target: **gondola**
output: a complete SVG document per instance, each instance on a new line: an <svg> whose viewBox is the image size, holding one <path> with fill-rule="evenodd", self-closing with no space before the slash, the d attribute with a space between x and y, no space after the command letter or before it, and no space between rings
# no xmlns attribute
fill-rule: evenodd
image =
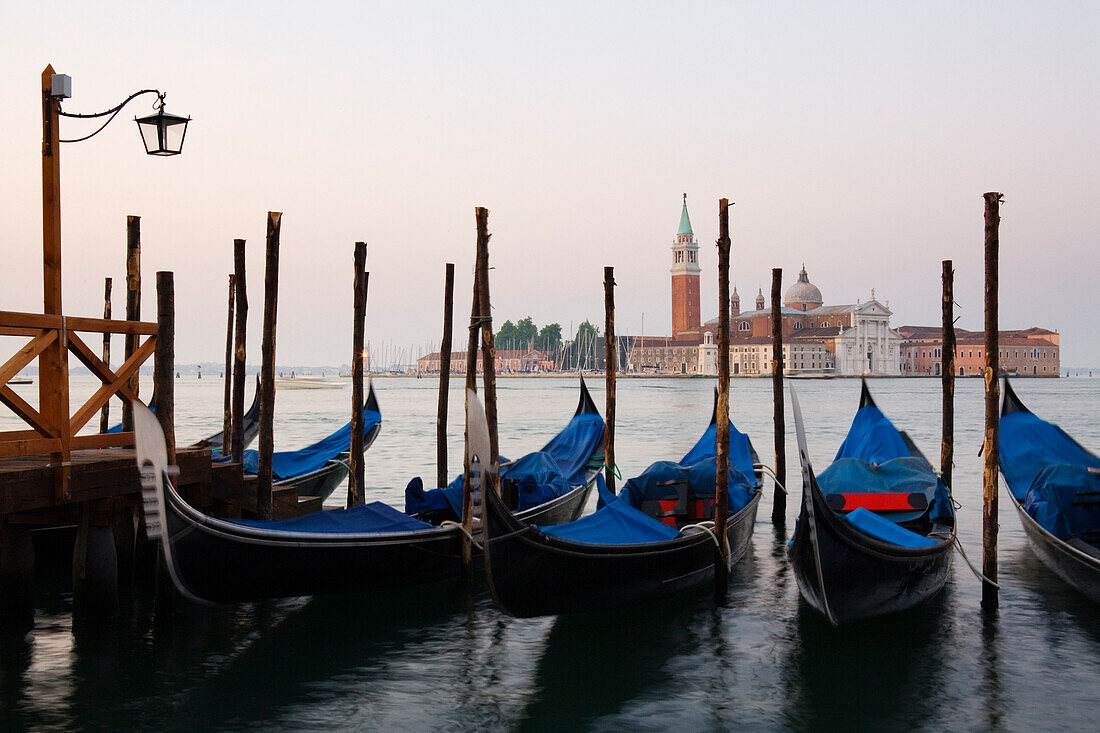
<svg viewBox="0 0 1100 733"><path fill-rule="evenodd" d="M876 406L864 381L859 407L849 431L832 464L819 476L815 476L808 454L800 406L793 385L790 390L798 440L803 482L803 502L788 551L801 596L835 626L912 608L940 592L949 572L955 533L955 519L949 490L908 436L897 430Z"/></svg>
<svg viewBox="0 0 1100 733"><path fill-rule="evenodd" d="M539 451L512 462L501 457L499 482L504 503L524 523L542 526L563 524L579 518L587 503L596 477L602 468L601 448L605 425L582 377L578 404L571 422ZM447 487L424 491L421 478L414 478L406 488L406 513L435 525L450 521L460 521L463 477L460 473Z"/></svg>
<svg viewBox="0 0 1100 733"><path fill-rule="evenodd" d="M552 527L525 525L512 516L496 492L485 491L485 540L484 559L488 581L496 604L512 616L527 617L595 611L654 601L713 580L716 563L721 561L712 527L716 466L716 426L713 421L702 437L680 462L663 461L653 464L639 476L627 481L619 495L611 494L600 475L596 480L602 498L597 512L575 521ZM724 561L732 566L742 557L751 539L761 488L750 440L731 425L728 539L730 554Z"/></svg>
<svg viewBox="0 0 1100 733"><path fill-rule="evenodd" d="M1042 561L1061 578L1093 601L1100 603L1100 458L1083 447L1059 427L1040 419L1024 406L1006 378L999 427L999 456L1001 471L1031 547Z"/></svg>
<svg viewBox="0 0 1100 733"><path fill-rule="evenodd" d="M142 472L146 524L150 538L159 537L174 585L186 597L199 602L229 602L341 592L369 592L456 580L462 576L462 526L452 522L438 527L378 501L345 510L324 511L291 519L271 521L228 520L211 517L188 505L164 478L167 469L163 435L155 418L148 410L135 409L138 465L153 467ZM538 512L537 507L519 515L526 518Z"/></svg>
<svg viewBox="0 0 1100 733"><path fill-rule="evenodd" d="M312 445L293 451L277 452L273 454L273 488L295 488L299 497L315 497L325 501L348 476L350 464L350 450L351 424L349 420L344 426ZM381 414L372 383L370 384L364 410L364 428L363 451L369 450L381 430ZM258 469L258 452L254 450L244 451L243 461L245 474L255 474Z"/></svg>

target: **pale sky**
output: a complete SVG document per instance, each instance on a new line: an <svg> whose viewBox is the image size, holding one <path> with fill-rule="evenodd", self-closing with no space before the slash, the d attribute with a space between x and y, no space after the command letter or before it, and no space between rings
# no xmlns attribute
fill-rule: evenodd
<svg viewBox="0 0 1100 733"><path fill-rule="evenodd" d="M423 344L440 338L444 262L456 262L456 326L468 318L477 204L490 208L494 324L531 315L537 323L603 322L602 267L616 267L619 332L652 335L670 331L669 265L684 191L701 248L703 319L715 316L717 198L733 200L733 276L746 306L779 265L789 286L803 261L829 304L877 295L894 310L893 325L938 325L941 259L953 258L962 328L982 328L982 192L1002 191L1001 327L1047 326L1063 333L1063 366L1100 365L1100 342L1095 333L1100 206L1098 3L708 3L26 2L0 3L0 251L5 255L0 310L41 310L40 73L47 63L73 78L69 112L105 110L144 86L166 90L168 111L194 116L181 157L146 157L132 117L148 114L150 99L135 100L102 135L62 149L64 299L69 315L100 315L103 276L116 277L115 313L122 313L126 214L142 216L145 317L155 318L154 272L175 270L178 362L219 361L223 356L226 290L234 237L248 238L250 362L259 363L266 211L283 211L277 362L284 364L337 364L350 362L353 242L367 240L370 281L367 339ZM91 128L66 119L61 136L76 137Z"/></svg>

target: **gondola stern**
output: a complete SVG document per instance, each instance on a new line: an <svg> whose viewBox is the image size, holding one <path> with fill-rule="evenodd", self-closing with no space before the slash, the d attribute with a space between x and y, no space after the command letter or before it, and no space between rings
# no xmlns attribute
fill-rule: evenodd
<svg viewBox="0 0 1100 733"><path fill-rule="evenodd" d="M1009 379L1005 376L1004 381L1004 394L1002 399L1001 416L1017 412L1026 413L1031 412L1022 402L1017 395L1012 387Z"/></svg>
<svg viewBox="0 0 1100 733"><path fill-rule="evenodd" d="M580 394L577 408L575 412L574 416L585 414L600 414L589 392L583 376L579 377Z"/></svg>
<svg viewBox="0 0 1100 733"><path fill-rule="evenodd" d="M865 378L861 377L861 392L859 408L862 408L868 406L877 406L874 401Z"/></svg>
<svg viewBox="0 0 1100 733"><path fill-rule="evenodd" d="M368 381L368 393L365 404L365 410L377 412L381 416L381 411L377 399L373 383L373 379Z"/></svg>

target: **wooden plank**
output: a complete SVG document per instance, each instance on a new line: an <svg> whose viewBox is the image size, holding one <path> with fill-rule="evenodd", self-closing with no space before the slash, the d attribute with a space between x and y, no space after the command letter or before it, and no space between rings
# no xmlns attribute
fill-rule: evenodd
<svg viewBox="0 0 1100 733"><path fill-rule="evenodd" d="M64 318L64 325L68 329L83 332L145 335L156 335L157 323L147 322L72 316ZM0 311L0 335L21 335L7 332L7 329L39 330L46 329L60 329L63 324L63 317L59 315L5 311Z"/></svg>
<svg viewBox="0 0 1100 733"><path fill-rule="evenodd" d="M118 432L116 433L102 433L74 436L72 440L72 448L82 450L133 446L135 441L134 432Z"/></svg>
<svg viewBox="0 0 1100 733"><path fill-rule="evenodd" d="M58 431L49 424L44 417L5 383L0 382L0 400L43 437L52 438L59 438Z"/></svg>
<svg viewBox="0 0 1100 733"><path fill-rule="evenodd" d="M92 349L71 330L68 334L68 345L71 352L97 377L105 384L113 382L118 376L91 350ZM136 400L139 398L124 384L115 394L120 400Z"/></svg>
<svg viewBox="0 0 1100 733"><path fill-rule="evenodd" d="M61 442L59 438L38 437L4 441L0 442L0 458L16 456L23 456L60 451Z"/></svg>
<svg viewBox="0 0 1100 733"><path fill-rule="evenodd" d="M113 282L111 277L105 278L104 297L104 319L110 319L112 312L111 292ZM101 360L105 367L109 370L110 358L111 335L105 332L102 337L102 355ZM100 432L104 433L108 432L110 423L109 413L110 405L109 401L101 408L100 419ZM75 334L70 334L71 338Z"/></svg>
<svg viewBox="0 0 1100 733"><path fill-rule="evenodd" d="M40 333L20 349L0 367L0 384L6 384L50 345L57 337L57 331L46 331Z"/></svg>
<svg viewBox="0 0 1100 733"><path fill-rule="evenodd" d="M82 428L110 397L123 387L132 374L136 374L140 366L153 353L157 340L155 336L150 336L119 369L113 381L100 387L96 392L77 412L70 421L70 434L74 434Z"/></svg>

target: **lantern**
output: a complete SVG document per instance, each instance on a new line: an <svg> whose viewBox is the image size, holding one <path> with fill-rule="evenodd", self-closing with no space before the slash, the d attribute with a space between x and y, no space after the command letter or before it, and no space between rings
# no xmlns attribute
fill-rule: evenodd
<svg viewBox="0 0 1100 733"><path fill-rule="evenodd" d="M147 154L151 155L166 156L176 155L181 152L187 126L191 118L187 118L165 113L162 97L158 113L141 118L135 118L144 143Z"/></svg>

